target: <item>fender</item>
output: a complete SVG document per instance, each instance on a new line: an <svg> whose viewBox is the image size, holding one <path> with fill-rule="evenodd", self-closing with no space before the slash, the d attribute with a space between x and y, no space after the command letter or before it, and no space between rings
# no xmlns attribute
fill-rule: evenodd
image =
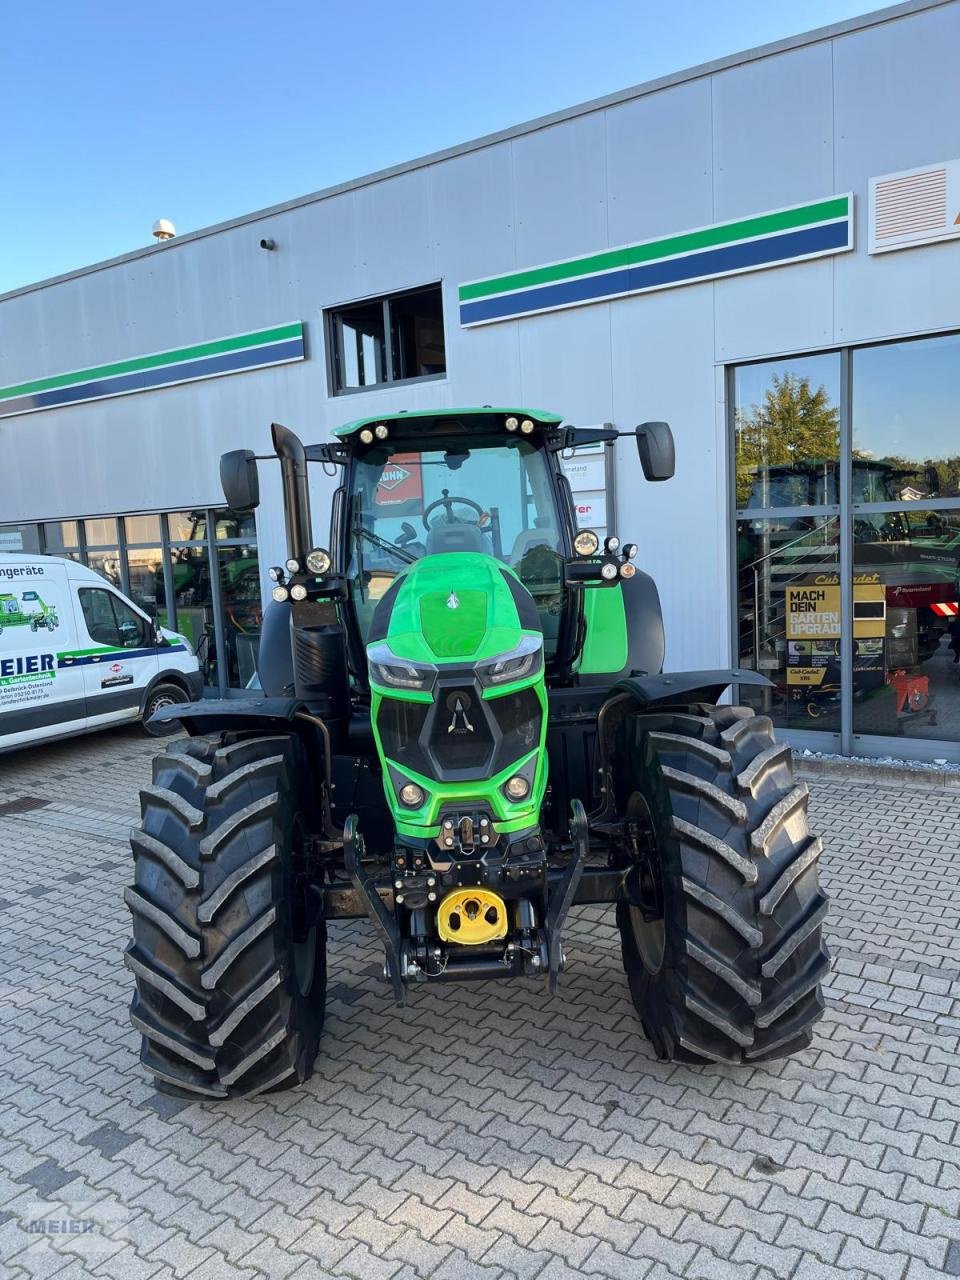
<svg viewBox="0 0 960 1280"><path fill-rule="evenodd" d="M144 690L140 706L140 712L142 716L152 693L159 684L166 683L174 684L184 688L191 700L196 701L202 697L203 679L201 671L191 672L186 672L179 669L165 669L152 678Z"/></svg>
<svg viewBox="0 0 960 1280"><path fill-rule="evenodd" d="M698 702L715 703L724 691L733 683L758 687L772 687L774 682L758 672L741 669L719 669L629 677L616 682L611 691L612 695L627 693L644 706L682 702Z"/></svg>
<svg viewBox="0 0 960 1280"><path fill-rule="evenodd" d="M164 708L155 713L153 718L156 722L171 720L179 722L189 735L194 736L221 731L241 731L258 730L267 733L290 732L297 711L305 708L305 703L292 698L268 698L259 697L248 699L206 699Z"/></svg>

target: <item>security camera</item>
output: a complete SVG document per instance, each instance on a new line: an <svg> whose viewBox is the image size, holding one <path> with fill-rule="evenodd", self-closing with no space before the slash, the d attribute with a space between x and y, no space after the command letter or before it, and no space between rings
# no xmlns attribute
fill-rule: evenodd
<svg viewBox="0 0 960 1280"><path fill-rule="evenodd" d="M276 241L270 238L261 238L259 242L260 248L272 252L276 247Z"/></svg>

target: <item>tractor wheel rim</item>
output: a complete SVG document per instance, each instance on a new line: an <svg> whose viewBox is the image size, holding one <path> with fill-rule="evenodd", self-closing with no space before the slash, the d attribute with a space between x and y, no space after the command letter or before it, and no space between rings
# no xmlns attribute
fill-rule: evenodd
<svg viewBox="0 0 960 1280"><path fill-rule="evenodd" d="M630 906L630 916L633 935L636 946L645 970L652 976L659 973L663 965L665 950L665 928L663 919L651 921L645 920L639 908Z"/></svg>
<svg viewBox="0 0 960 1280"><path fill-rule="evenodd" d="M664 961L666 933L664 919L646 920L640 908L632 905L629 909L631 930L638 953L645 970L652 976L660 972ZM649 805L643 793L635 790L629 798L627 808L628 816L645 815L651 827L655 830ZM660 894L662 902L662 888Z"/></svg>
<svg viewBox="0 0 960 1280"><path fill-rule="evenodd" d="M300 942L295 942L293 946L293 964L295 981L301 996L307 997L312 989L316 968L316 951L317 929L315 924L310 930L305 939Z"/></svg>

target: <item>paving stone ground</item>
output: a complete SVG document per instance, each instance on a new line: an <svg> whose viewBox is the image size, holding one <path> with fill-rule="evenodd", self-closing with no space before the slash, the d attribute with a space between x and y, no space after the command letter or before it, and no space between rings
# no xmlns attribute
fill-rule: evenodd
<svg viewBox="0 0 960 1280"><path fill-rule="evenodd" d="M821 868L833 901L829 932L836 963L815 1044L796 1059L752 1068L688 1068L655 1062L629 1005L612 918L594 907L576 911L569 934L570 965L553 1000L527 982L414 991L405 1010L395 1010L379 977L382 959L365 922L333 926L327 1024L317 1074L300 1089L252 1101L188 1104L157 1094L138 1064L138 1037L126 1022L131 980L120 959L129 928L121 892L129 877L128 832L155 745L126 729L0 759L0 1277L114 1277L118 1280L357 1277L361 1280L563 1280L568 1277L806 1280L830 1276L930 1280L960 1273L960 795L811 778L813 822L827 840Z"/></svg>

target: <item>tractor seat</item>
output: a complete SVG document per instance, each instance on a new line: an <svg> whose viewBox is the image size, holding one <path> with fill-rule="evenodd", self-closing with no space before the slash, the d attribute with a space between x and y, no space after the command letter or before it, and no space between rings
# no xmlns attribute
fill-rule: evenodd
<svg viewBox="0 0 960 1280"><path fill-rule="evenodd" d="M483 535L478 525L462 523L449 523L442 521L431 527L426 538L426 555L456 552L483 552L485 548Z"/></svg>
<svg viewBox="0 0 960 1280"><path fill-rule="evenodd" d="M521 531L514 542L510 557L510 563L514 566L519 565L528 551L534 547L543 546L556 551L556 535L551 525L549 518L541 516L536 518L535 527Z"/></svg>

